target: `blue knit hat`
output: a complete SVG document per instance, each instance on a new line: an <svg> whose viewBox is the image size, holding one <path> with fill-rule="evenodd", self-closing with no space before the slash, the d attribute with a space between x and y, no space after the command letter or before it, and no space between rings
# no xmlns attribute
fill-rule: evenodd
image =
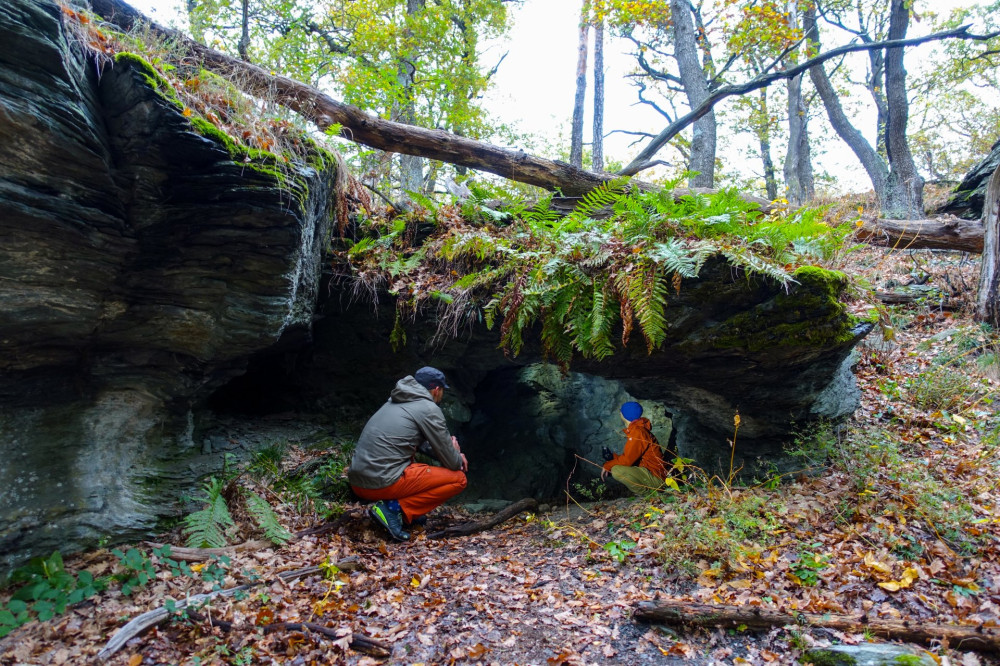
<svg viewBox="0 0 1000 666"><path fill-rule="evenodd" d="M623 404L621 408L621 413L625 419L631 422L641 417L643 412L642 406L636 402L631 401Z"/></svg>

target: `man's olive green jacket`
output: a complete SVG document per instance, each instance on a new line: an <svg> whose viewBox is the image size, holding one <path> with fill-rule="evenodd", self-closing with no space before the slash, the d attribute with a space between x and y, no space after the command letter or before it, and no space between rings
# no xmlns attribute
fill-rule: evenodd
<svg viewBox="0 0 1000 666"><path fill-rule="evenodd" d="M389 400L369 419L359 438L348 473L350 485L368 489L377 489L389 486L397 481L411 462L418 446L424 441L428 442L436 458L446 467L452 470L460 470L462 463L459 453L455 450L443 413L428 391L410 375L398 381L391 393Z"/></svg>

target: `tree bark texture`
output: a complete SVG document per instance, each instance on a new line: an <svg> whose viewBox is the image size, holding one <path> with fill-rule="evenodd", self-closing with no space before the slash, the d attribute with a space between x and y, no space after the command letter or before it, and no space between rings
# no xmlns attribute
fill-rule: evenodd
<svg viewBox="0 0 1000 666"><path fill-rule="evenodd" d="M686 0L671 0L670 4L673 23L673 42L674 52L683 86L690 108L695 109L709 97L709 87L705 72L698 54L698 43L690 6ZM717 136L717 125L714 111L709 111L693 123L688 169L699 173L689 180L689 187L713 187Z"/></svg>
<svg viewBox="0 0 1000 666"><path fill-rule="evenodd" d="M605 96L604 63L604 52L603 48L604 34L603 19L598 15L594 27L594 62L593 67L594 79L593 136L591 169L599 173L604 171L603 145L603 127Z"/></svg>
<svg viewBox="0 0 1000 666"><path fill-rule="evenodd" d="M639 602L634 617L645 621L675 624L691 624L710 627L735 627L743 625L750 629L760 630L789 625L824 627L850 633L870 632L885 638L926 645L946 638L951 649L970 650L992 653L1000 652L1000 629L981 625L969 626L886 620L877 618L832 614L798 613L792 614L750 606L727 606L668 600Z"/></svg>
<svg viewBox="0 0 1000 666"><path fill-rule="evenodd" d="M588 55L589 15L589 0L584 0L583 6L581 10L579 32L578 55L576 74L576 85L572 119L571 136L570 164L578 168L582 168L583 160L583 135L584 109L586 86L586 74Z"/></svg>
<svg viewBox="0 0 1000 666"><path fill-rule="evenodd" d="M838 95L824 69L823 65L819 64L809 70L811 79L824 105L831 125L840 138L845 142L858 158L866 172L880 201L884 199L888 177L888 167L859 131L853 126L844 112ZM803 26L808 40L815 49L819 50L819 34L816 19L816 8L812 5L804 14Z"/></svg>
<svg viewBox="0 0 1000 666"><path fill-rule="evenodd" d="M765 183L766 195L769 200L773 201L778 198L776 172L771 153L770 128L767 94L767 88L762 88L759 92L761 109L766 117L758 131L759 148L761 156Z"/></svg>
<svg viewBox="0 0 1000 666"><path fill-rule="evenodd" d="M979 320L988 323L996 330L1000 329L1000 167L993 174L987 187L983 211L982 224L984 233L982 259L977 298L976 315Z"/></svg>
<svg viewBox="0 0 1000 666"><path fill-rule="evenodd" d="M906 72L903 64L904 48L891 48L886 50L886 101L887 107L886 146L889 163L889 176L886 193L882 205L882 216L899 219L921 219L925 217L922 194L924 181L916 169L906 136L908 120L908 102L906 86ZM889 40L905 39L910 17L909 0L892 0L891 4Z"/></svg>
<svg viewBox="0 0 1000 666"><path fill-rule="evenodd" d="M950 218L943 220L901 220L879 219L866 221L857 231L858 239L872 244L900 249L933 249L959 251L974 253L983 253L984 243L984 228L981 222Z"/></svg>
<svg viewBox="0 0 1000 666"><path fill-rule="evenodd" d="M801 206L812 197L812 179L806 119L807 112L802 91L802 75L789 79L787 112L789 131L788 148L783 167L787 198L791 206Z"/></svg>
<svg viewBox="0 0 1000 666"><path fill-rule="evenodd" d="M403 52L400 56L397 66L397 82L403 94L403 99L396 111L397 118L400 122L411 125L416 121L415 101L413 91L416 69L412 59L412 54ZM418 156L400 153L400 179L401 199L408 200L407 192L420 192L423 184L423 159ZM407 22L413 22L414 18L424 7L425 0L407 0ZM412 33L412 29L408 28L404 32L404 39L409 39Z"/></svg>

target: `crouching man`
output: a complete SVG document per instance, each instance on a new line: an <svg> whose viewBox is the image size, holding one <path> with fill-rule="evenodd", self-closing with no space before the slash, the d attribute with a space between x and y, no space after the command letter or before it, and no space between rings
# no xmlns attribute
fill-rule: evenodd
<svg viewBox="0 0 1000 666"><path fill-rule="evenodd" d="M443 413L439 406L448 385L442 372L432 367L423 367L412 375L399 380L390 394L390 398L368 421L359 438L348 472L348 479L355 494L362 499L376 502L369 510L369 516L388 531L396 541L406 541L410 536L406 528L415 521L419 523L424 515L466 488L467 459L461 452L457 439L450 435ZM435 457L444 467L438 467L414 462L414 456L418 449Z"/></svg>

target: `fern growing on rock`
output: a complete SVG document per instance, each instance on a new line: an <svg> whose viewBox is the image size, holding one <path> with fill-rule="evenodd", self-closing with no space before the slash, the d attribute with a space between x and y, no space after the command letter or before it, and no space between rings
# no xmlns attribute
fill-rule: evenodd
<svg viewBox="0 0 1000 666"><path fill-rule="evenodd" d="M397 298L397 340L403 340L402 327L423 307L434 302L441 326L453 334L474 321L484 320L490 328L498 324L502 347L513 356L521 351L530 330L536 330L545 353L565 366L575 354L601 359L613 354L619 341L624 347L635 334L641 335L649 352L662 345L669 331L669 299L714 256L724 257L736 275L761 276L787 286L795 281L792 274L796 267L829 260L843 245L849 226L830 227L822 222L822 211L806 210L766 214L731 190L675 198L670 190L677 182L657 191L632 190L624 179L611 180L584 196L567 215L557 211L550 196L529 207L520 203L501 213L485 208L485 200L478 194L459 207L429 203L437 228L419 244L407 245L405 240L416 236L412 229L428 220L412 215L365 222L379 239L359 242L343 256L357 282L369 285L387 284Z"/></svg>

